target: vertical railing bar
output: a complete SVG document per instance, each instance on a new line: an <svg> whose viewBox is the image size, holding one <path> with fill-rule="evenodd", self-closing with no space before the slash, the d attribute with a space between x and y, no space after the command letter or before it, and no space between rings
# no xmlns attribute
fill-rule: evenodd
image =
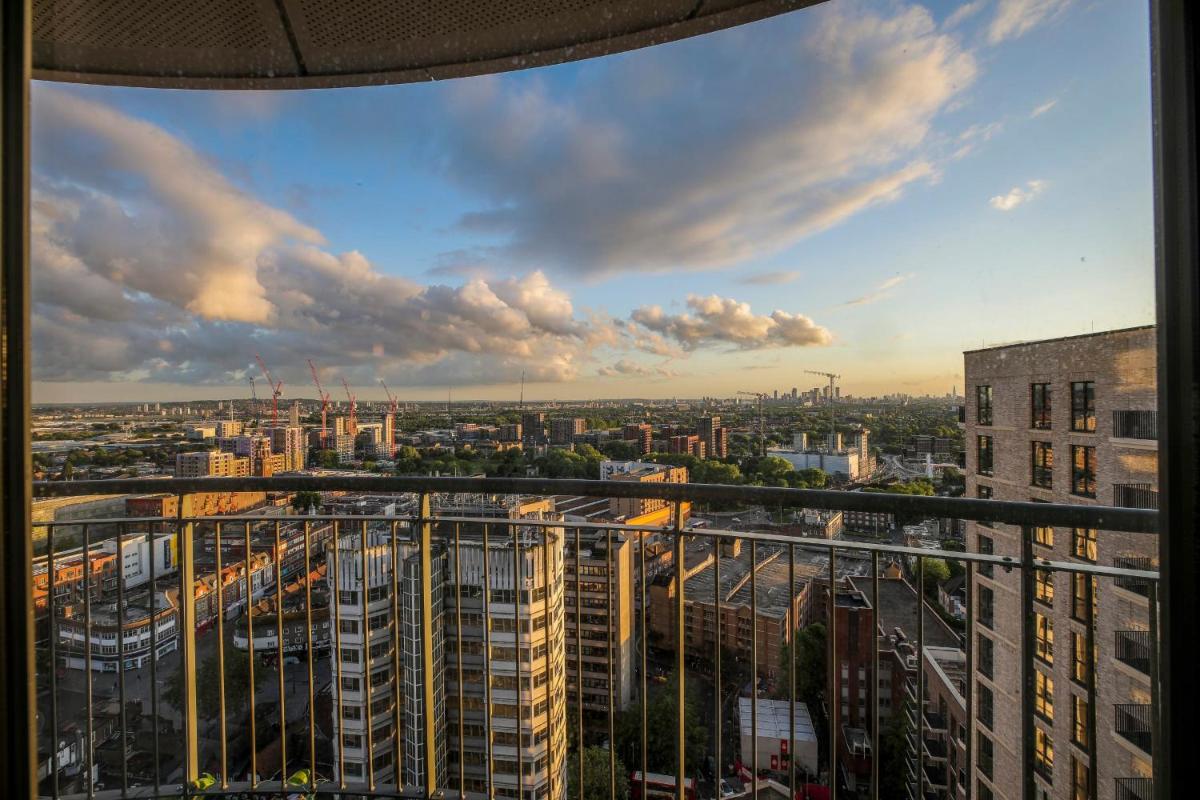
<svg viewBox="0 0 1200 800"><path fill-rule="evenodd" d="M796 705L796 667L798 621L796 613L795 572L795 545L788 543L788 607L787 616L789 627L789 660L788 671L789 723L788 762L790 798L796 798L796 771L795 767L796 749L795 717Z"/></svg>
<svg viewBox="0 0 1200 800"><path fill-rule="evenodd" d="M84 648L86 699L86 718L85 723L86 739L85 743L86 761L85 778L87 786L86 794L89 800L94 797L94 784L92 777L94 767L93 726L93 691L91 645L91 576L92 570L90 550L90 525L85 523L82 527L83 539L82 556L84 580Z"/></svg>
<svg viewBox="0 0 1200 800"><path fill-rule="evenodd" d="M49 663L49 708L51 728L51 788L53 800L59 800L59 753L60 749L57 692L57 641L59 634L55 596L56 585L54 561L54 536L56 525L50 523L47 527L47 576L48 586L47 605L49 629L48 643ZM152 608L152 626L153 624L153 606Z"/></svg>
<svg viewBox="0 0 1200 800"><path fill-rule="evenodd" d="M714 557L714 611L715 627L714 648L715 652L714 665L715 709L716 735L715 746L715 759L718 773L717 792L719 798L720 790L720 782L724 771L722 755L722 739L723 695L721 646L723 623L720 573L721 551L721 540L714 536L712 542ZM644 779L642 797L646 797ZM645 718L642 726L645 728Z"/></svg>
<svg viewBox="0 0 1200 800"><path fill-rule="evenodd" d="M421 585L419 595L419 602L421 613L421 642L423 713L423 731L421 732L425 770L423 792L426 798L432 797L437 790L437 751L435 710L433 632L434 611L432 602L433 592L433 558L431 500L427 493L423 492L418 495L419 537L419 560Z"/></svg>
<svg viewBox="0 0 1200 800"><path fill-rule="evenodd" d="M575 570L576 652L576 702L577 724L577 786L578 800L584 800L584 763L583 759L584 743L584 734L583 727L584 719L582 685L584 678L583 669L581 628L583 623L581 613L581 539L580 528L575 528ZM643 742L646 735L643 729Z"/></svg>
<svg viewBox="0 0 1200 800"><path fill-rule="evenodd" d="M153 535L158 523L153 523L148 526L148 535L151 539L149 573L151 619L150 634L150 648L151 652L150 669L150 687L151 715L153 719L153 764L154 778L153 783L155 797L160 793L161 780L160 771L160 745L159 736L160 720L158 710L158 696L157 663L158 657L157 634L159 623L156 584L156 559L154 555Z"/></svg>
<svg viewBox="0 0 1200 800"><path fill-rule="evenodd" d="M459 798L465 798L465 758L464 683L462 650L464 645L462 629L462 606L461 602L463 585L461 561L461 523L455 523L454 532L455 585L456 651L458 710L459 787Z"/></svg>
<svg viewBox="0 0 1200 800"><path fill-rule="evenodd" d="M337 690L335 694L336 700L334 712L336 720L336 736L337 778L339 789L344 790L346 786L345 773L345 703L342 664L341 642L340 585L340 520L333 520L332 543L326 557L327 568L332 582L333 634L333 666ZM332 554L332 565L330 566L330 556Z"/></svg>
<svg viewBox="0 0 1200 800"><path fill-rule="evenodd" d="M1022 800L1035 800L1035 784L1033 776L1034 746L1034 671L1033 660L1035 632L1033 622L1034 618L1033 555L1033 527L1021 526L1021 568L1022 635L1021 639L1022 735Z"/></svg>
<svg viewBox="0 0 1200 800"><path fill-rule="evenodd" d="M1087 727L1087 747L1089 758L1088 785L1088 800L1097 800L1097 771L1099 766L1097 751L1098 746L1096 717L1097 711L1097 665L1095 657L1095 577L1084 575L1085 595L1084 599L1086 604L1085 615L1086 627L1085 638L1088 668L1086 689L1088 706L1086 723Z"/></svg>
<svg viewBox="0 0 1200 800"><path fill-rule="evenodd" d="M879 635L880 612L879 605L879 551L872 551L871 558L872 580L872 628L870 634L872 653L871 684L868 696L871 703L871 735L872 739L871 788L871 800L879 800L879 769L880 751L879 708L879 674L880 670Z"/></svg>
<svg viewBox="0 0 1200 800"><path fill-rule="evenodd" d="M750 547L751 650L752 659L751 684L751 728L752 796L753 800L758 800L759 794L758 759L758 736L757 717L758 687L758 622L757 599L757 573L758 565L756 540L750 540Z"/></svg>
<svg viewBox="0 0 1200 800"><path fill-rule="evenodd" d="M966 596L965 649L967 690L965 699L968 724L965 751L966 774L968 778L966 785L966 800L970 800L973 795L972 771L974 761L973 754L976 737L974 697L977 686L975 660L975 628L974 624L975 604L974 598L975 582L975 561L965 561L966 581Z"/></svg>
<svg viewBox="0 0 1200 800"><path fill-rule="evenodd" d="M403 789L403 750L401 708L400 702L402 683L400 653L402 642L402 621L399 605L400 578L401 564L399 557L398 523L394 520L390 522L392 583L392 648L392 705L394 776L395 785L398 791ZM461 653L461 629L458 638ZM458 678L461 684L461 665ZM462 761L460 740L460 766ZM459 715L461 720L461 697Z"/></svg>
<svg viewBox="0 0 1200 800"><path fill-rule="evenodd" d="M827 655L827 699L829 732L828 730L829 794L831 800L836 800L837 790L837 740L836 723L838 715L840 699L837 683L839 674L836 650L836 552L836 548L831 548L829 555L828 588L829 594L828 604Z"/></svg>
<svg viewBox="0 0 1200 800"><path fill-rule="evenodd" d="M184 707L181 711L184 737L183 782L182 792L185 798L191 795L193 782L197 780L199 763L198 742L198 711L196 695L196 634L193 523L184 521L185 495L180 493L177 497L178 543L180 578L180 623L178 635L181 646L181 656L179 667L183 671Z"/></svg>
<svg viewBox="0 0 1200 800"><path fill-rule="evenodd" d="M375 788L373 748L373 725L372 692L373 670L371 651L371 632L369 600L370 585L368 569L367 542L368 529L366 520L361 520L359 528L359 559L362 618L362 642L363 688L365 723L364 738L366 759L365 763L368 789L373 792ZM425 682L431 683L432 671L426 672ZM432 704L425 709L425 715L429 717ZM427 770L432 770L434 761L427 763ZM430 583L426 582L423 591L430 588Z"/></svg>
<svg viewBox="0 0 1200 800"><path fill-rule="evenodd" d="M676 800L685 800L686 760L686 722L685 707L686 701L685 656L685 554L684 538L682 531L682 501L674 501L673 520L676 597L675 611L677 692L676 703L676 743L677 747L676 784Z"/></svg>
<svg viewBox="0 0 1200 800"><path fill-rule="evenodd" d="M1163 753L1160 723L1159 658L1158 635L1159 631L1158 580L1147 581L1148 603L1148 622L1150 630L1150 681L1151 747L1153 786L1154 797L1165 798L1168 793L1166 783L1163 779L1161 766ZM1089 649L1089 656L1094 655L1094 649ZM1095 665L1091 671L1095 673Z"/></svg>
<svg viewBox="0 0 1200 800"><path fill-rule="evenodd" d="M613 653L614 644L613 625L614 606L613 589L614 574L612 553L613 539L611 528L606 528L606 573L607 627L606 637L608 700L609 772L609 792L610 800L616 800L616 771L615 708Z"/></svg>
<svg viewBox="0 0 1200 800"><path fill-rule="evenodd" d="M126 708L125 663L125 638L124 634L126 618L124 596L125 585L124 568L124 550L126 523L119 523L117 527L117 616L118 686L119 716L119 725L121 748L121 797L125 798L128 793L128 728Z"/></svg>
<svg viewBox="0 0 1200 800"><path fill-rule="evenodd" d="M311 522L305 519L303 526L304 565L305 579L305 601L306 617L305 621L306 639L306 657L308 700L308 750L309 790L316 792L316 762L315 743L316 745L314 666L315 656L313 638L312 587L311 540ZM337 708L334 713L340 713Z"/></svg>
<svg viewBox="0 0 1200 800"><path fill-rule="evenodd" d="M254 669L256 656L253 632L253 610L254 606L252 572L252 539L251 522L247 520L244 526L244 567L246 615L248 652L248 688L250 723L249 729L250 751L250 767L249 784L252 791L257 785L257 714L256 710ZM279 564L275 563L274 568L276 581L279 580Z"/></svg>
<svg viewBox="0 0 1200 800"><path fill-rule="evenodd" d="M514 591L513 597L514 615L516 622L514 635L516 656L515 664L517 695L516 709L517 713L516 735L517 745L517 768L518 800L524 800L524 759L523 716L522 712L523 702L523 688L521 680L522 674L521 666L523 654L522 639L522 628L520 596L522 585L521 575L520 532L517 525L510 521L509 526L512 533L513 549L513 576L512 580ZM531 613L529 642L532 643L532 615Z"/></svg>
<svg viewBox="0 0 1200 800"><path fill-rule="evenodd" d="M549 529L543 529L543 613L546 619L545 638L547 653L545 658L547 679L545 684L546 702L545 722L546 726L546 749L549 772L548 782L550 798L556 797L555 784L556 772L554 768L555 762L553 718L551 712L551 697L554 690L553 673L550 667L549 647L552 621L550 612L551 606L552 578L550 537L551 533Z"/></svg>
<svg viewBox="0 0 1200 800"><path fill-rule="evenodd" d="M493 759L493 725L491 679L491 617L490 604L491 586L489 541L490 523L484 522L482 534L483 597L483 618L484 654L483 662L484 680L486 736L485 745L485 769L487 796L489 800L494 797Z"/></svg>
<svg viewBox="0 0 1200 800"><path fill-rule="evenodd" d="M281 529L281 523L277 520L274 526L276 570L276 623L277 645L277 670L279 718L280 730L280 781L281 786L287 781L287 739L286 688L284 670L283 615L283 555Z"/></svg>
<svg viewBox="0 0 1200 800"><path fill-rule="evenodd" d="M216 628L218 648L217 652L219 754L220 762L220 787L227 790L229 784L227 770L226 698L224 644L223 568L222 557L222 545L223 523L218 521L215 525L214 536L214 589L216 593ZM252 642L247 650L253 656Z"/></svg>
<svg viewBox="0 0 1200 800"><path fill-rule="evenodd" d="M918 634L917 671L917 729L916 744L917 766L917 797L923 799L926 780L924 769L924 739L926 726L925 715L925 690L924 667L925 643L925 557L917 556L918 571L917 584L917 628Z"/></svg>

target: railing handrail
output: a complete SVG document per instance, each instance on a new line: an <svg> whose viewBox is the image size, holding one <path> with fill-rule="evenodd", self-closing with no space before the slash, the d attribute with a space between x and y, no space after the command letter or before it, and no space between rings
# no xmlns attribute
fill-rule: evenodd
<svg viewBox="0 0 1200 800"><path fill-rule="evenodd" d="M548 494L619 498L657 499L682 502L713 501L876 512L1030 525L1091 528L1136 533L1158 533L1158 511L1100 506L907 495L879 492L825 490L721 484L663 483L611 480L475 477L298 475L294 476L131 479L42 482L33 483L33 495L38 498L86 495L156 494L191 494L213 492L296 491L345 491L365 493Z"/></svg>

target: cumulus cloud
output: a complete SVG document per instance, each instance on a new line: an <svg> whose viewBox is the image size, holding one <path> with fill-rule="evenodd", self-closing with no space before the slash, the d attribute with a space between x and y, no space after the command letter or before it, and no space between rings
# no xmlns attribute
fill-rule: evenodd
<svg viewBox="0 0 1200 800"><path fill-rule="evenodd" d="M588 71L566 91L533 73L455 83L444 108L447 120L427 139L447 177L484 201L458 221L461 229L495 242L494 257L598 276L624 271L722 268L790 245L878 204L893 201L915 182L935 176L930 134L935 118L974 82L976 61L919 6L894 6L881 13L870 7L838 3L775 19L769 27L741 30L616 59L605 69ZM710 99L721 98L718 114Z"/></svg>
<svg viewBox="0 0 1200 800"><path fill-rule="evenodd" d="M882 282L869 292L863 295L845 302L842 306L856 306L870 304L875 302L887 296L896 287L915 276L911 273L907 274L894 276Z"/></svg>
<svg viewBox="0 0 1200 800"><path fill-rule="evenodd" d="M786 271L767 271L749 275L739 280L743 285L762 286L780 285L790 283L800 277L800 271L788 270Z"/></svg>
<svg viewBox="0 0 1200 800"><path fill-rule="evenodd" d="M1045 188L1045 182L1041 180L1029 180L1024 187L1015 185L1007 194L994 196L988 201L991 207L1000 211L1010 211L1022 204L1031 200Z"/></svg>
<svg viewBox="0 0 1200 800"><path fill-rule="evenodd" d="M963 3L948 16L943 23L943 28L948 29L954 28L966 20L976 15L987 4L987 0L974 0L971 2Z"/></svg>
<svg viewBox="0 0 1200 800"><path fill-rule="evenodd" d="M605 366L598 369L597 374L603 377L651 377L664 379L678 376L678 373L664 366L649 366L627 359L622 359L610 366Z"/></svg>
<svg viewBox="0 0 1200 800"><path fill-rule="evenodd" d="M832 343L832 334L807 316L776 310L769 315L755 315L747 303L714 295L706 296L688 295L687 305L691 313L669 314L657 305L638 307L631 315L632 321L651 332L678 343L685 351L716 345L730 345L743 351L777 347L826 345Z"/></svg>
<svg viewBox="0 0 1200 800"><path fill-rule="evenodd" d="M1065 10L1072 0L998 0L995 14L988 28L988 39L990 43L995 44L1022 36L1041 24L1053 20Z"/></svg>

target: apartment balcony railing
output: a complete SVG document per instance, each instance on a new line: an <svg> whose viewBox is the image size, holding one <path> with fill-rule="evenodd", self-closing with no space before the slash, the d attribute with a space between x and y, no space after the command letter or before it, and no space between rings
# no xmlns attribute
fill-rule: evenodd
<svg viewBox="0 0 1200 800"><path fill-rule="evenodd" d="M1143 630L1117 630L1115 634L1115 656L1117 660L1130 666L1148 675L1150 674L1152 641L1150 632Z"/></svg>
<svg viewBox="0 0 1200 800"><path fill-rule="evenodd" d="M1151 586L1150 582L1137 577L1127 576L1119 576L1114 578L1114 585L1118 587L1145 597L1149 596ZM1113 558L1114 567L1124 570L1148 571L1153 569L1151 558L1147 557L1119 556Z"/></svg>
<svg viewBox="0 0 1200 800"><path fill-rule="evenodd" d="M168 493L178 496L213 491L333 491L393 495L401 507L391 514L169 516L37 523L46 532L45 549L34 567L54 576L56 563L97 553L123 553L127 543L144 534L152 552L146 584L136 587L118 570L114 606L126 608L134 592L166 593L177 600L178 642L152 642L148 666L140 670L117 658L110 674L95 674L92 647L71 655L83 670L65 670L63 643L51 631L37 655L45 745L43 794L54 798L95 794L164 798L188 794L267 797L298 793L427 798L516 796L518 790L566 800L568 782L583 796L584 755L567 733L595 742L616 742L615 647L605 647L609 703L585 717L582 680L568 690L565 663L584 672L584 632L552 609L555 588L567 579L561 558L575 560L572 581L587 580L582 536L598 537L610 571L618 536L632 548L635 636L630 707L643 721L621 763L641 776L633 792L703 797L712 779L700 762L762 764L755 736L748 753L725 754L730 707L719 692L700 700L713 751L688 753L689 663L705 663L704 685L721 687L748 665L750 675L765 675L777 665L760 663L760 626L751 626L746 664L722 665L722 626L715 626L711 646L686 647L690 604L711 603L719 619L724 610L719 557L707 597L683 580L691 548L742 544L754 564L768 551L786 558L787 586L796 587L797 554L822 560L809 586L834 597L839 565L851 560L864 566L861 591L881 609L880 581L888 562L910 559L913 585L923 586L927 559L957 561L966 567L966 675L974 672L975 575L980 565L1000 565L1032 588L1034 570L1156 584L1159 574L1147 568L1034 559L1031 545L1021 558L685 525L683 503L714 502L864 511L997 522L1028 528L1036 524L1155 534L1158 514L1144 510L872 493L703 485L571 480L301 476L274 478L86 481L34 485L37 496ZM671 524L654 526L509 516L514 503L497 512L494 499L572 495L666 500L675 511ZM915 713L906 767L920 797L946 787L943 743L927 743L947 730L942 714ZM647 657L652 645L664 653L676 678L655 691L670 691L675 702L666 775L651 776L647 716L651 685L660 682ZM256 624L275 626L264 660L246 659L249 674L231 668L237 655L226 644L227 627L239 627L253 643ZM817 703L813 728L825 755L804 778L826 784L849 768L839 760L836 732L821 719ZM665 602L669 635L649 641L650 584L655 575L672 578L677 589ZM1010 620L1026 669L1033 670L1033 592L1022 591L1024 613ZM77 609L87 639L105 622L87 590ZM137 743L130 758L100 759L104 742L123 733ZM775 680L775 694L797 707L795 659ZM926 655L929 613L916 613L909 646ZM271 580L247 584L250 561L267 553L273 561ZM824 698L841 697L840 675L828 650ZM212 575L233 575L223 591L179 591ZM758 731L761 681L748 681L750 728ZM760 609L759 569L747 577L751 619ZM617 748L609 746L600 757L608 761L610 797L615 796ZM879 705L871 704L871 753L880 753ZM275 603L264 624L244 610L250 604ZM72 735L84 743L74 764L61 761ZM838 642L837 614L825 603L828 641ZM58 621L64 614L50 591L44 619ZM1033 707L1021 712L1022 732L1032 741ZM870 759L872 798L878 798L879 759ZM795 793L798 769L774 775ZM797 754L796 715L792 714L787 753ZM580 619L584 592L576 585L573 613ZM917 696L925 696L925 670L916 669ZM870 653L872 674L880 674L879 644ZM553 664L552 640L561 642L562 663ZM161 535L171 544L164 552L153 546ZM974 729L974 709L967 707L966 728ZM338 744L335 717L348 737ZM1086 740L1098 739L1092 719ZM1032 784L1030 756L1023 779ZM443 684L421 677L444 674Z"/></svg>
<svg viewBox="0 0 1200 800"><path fill-rule="evenodd" d="M1158 492L1152 488L1150 484L1113 484L1114 506L1124 508L1157 510L1158 506Z"/></svg>
<svg viewBox="0 0 1200 800"><path fill-rule="evenodd" d="M1115 779L1115 789L1114 794L1115 800L1151 800L1153 796L1153 779L1145 777L1120 777Z"/></svg>
<svg viewBox="0 0 1200 800"><path fill-rule="evenodd" d="M1115 705L1115 729L1117 733L1147 754L1152 753L1152 709L1150 704L1125 703Z"/></svg>
<svg viewBox="0 0 1200 800"><path fill-rule="evenodd" d="M1120 438L1151 440L1158 440L1157 411L1153 410L1115 410L1113 414L1113 436Z"/></svg>

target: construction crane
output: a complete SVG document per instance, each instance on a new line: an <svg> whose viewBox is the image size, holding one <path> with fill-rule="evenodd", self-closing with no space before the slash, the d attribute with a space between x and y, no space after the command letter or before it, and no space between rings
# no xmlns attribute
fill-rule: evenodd
<svg viewBox="0 0 1200 800"><path fill-rule="evenodd" d="M275 380L260 355L256 353L255 358L264 376L267 380L272 394L272 427L278 427L278 401L282 394L282 390L283 382Z"/></svg>
<svg viewBox="0 0 1200 800"><path fill-rule="evenodd" d="M805 370L805 373L827 377L829 382L830 434L828 444L831 453L835 450L834 444L836 439L834 393L835 395L835 380L839 380L841 376L837 374L826 372L810 370Z"/></svg>
<svg viewBox="0 0 1200 800"><path fill-rule="evenodd" d="M308 358L308 363L313 380L318 392L319 399L321 402L321 430L320 439L322 448L327 448L327 414L330 402L330 394L325 391L320 381L318 372L312 360Z"/></svg>
<svg viewBox="0 0 1200 800"><path fill-rule="evenodd" d="M767 396L767 393L744 391L738 391L736 394L744 396L748 396L757 398L758 404L759 428L759 432L762 451L762 456L765 457L767 453L767 447L765 433L764 402Z"/></svg>
<svg viewBox="0 0 1200 800"><path fill-rule="evenodd" d="M345 378L343 376L342 381L349 404L349 416L347 429L347 433L352 437L356 437L357 433L357 409L355 396L351 393L350 388Z"/></svg>
<svg viewBox="0 0 1200 800"><path fill-rule="evenodd" d="M252 401L251 405L253 414L253 427L258 427L259 421L259 407L254 376L250 374L249 379L252 397Z"/></svg>
<svg viewBox="0 0 1200 800"><path fill-rule="evenodd" d="M395 415L398 411L398 400L390 391L382 379L378 380L387 397L389 405L389 413Z"/></svg>

